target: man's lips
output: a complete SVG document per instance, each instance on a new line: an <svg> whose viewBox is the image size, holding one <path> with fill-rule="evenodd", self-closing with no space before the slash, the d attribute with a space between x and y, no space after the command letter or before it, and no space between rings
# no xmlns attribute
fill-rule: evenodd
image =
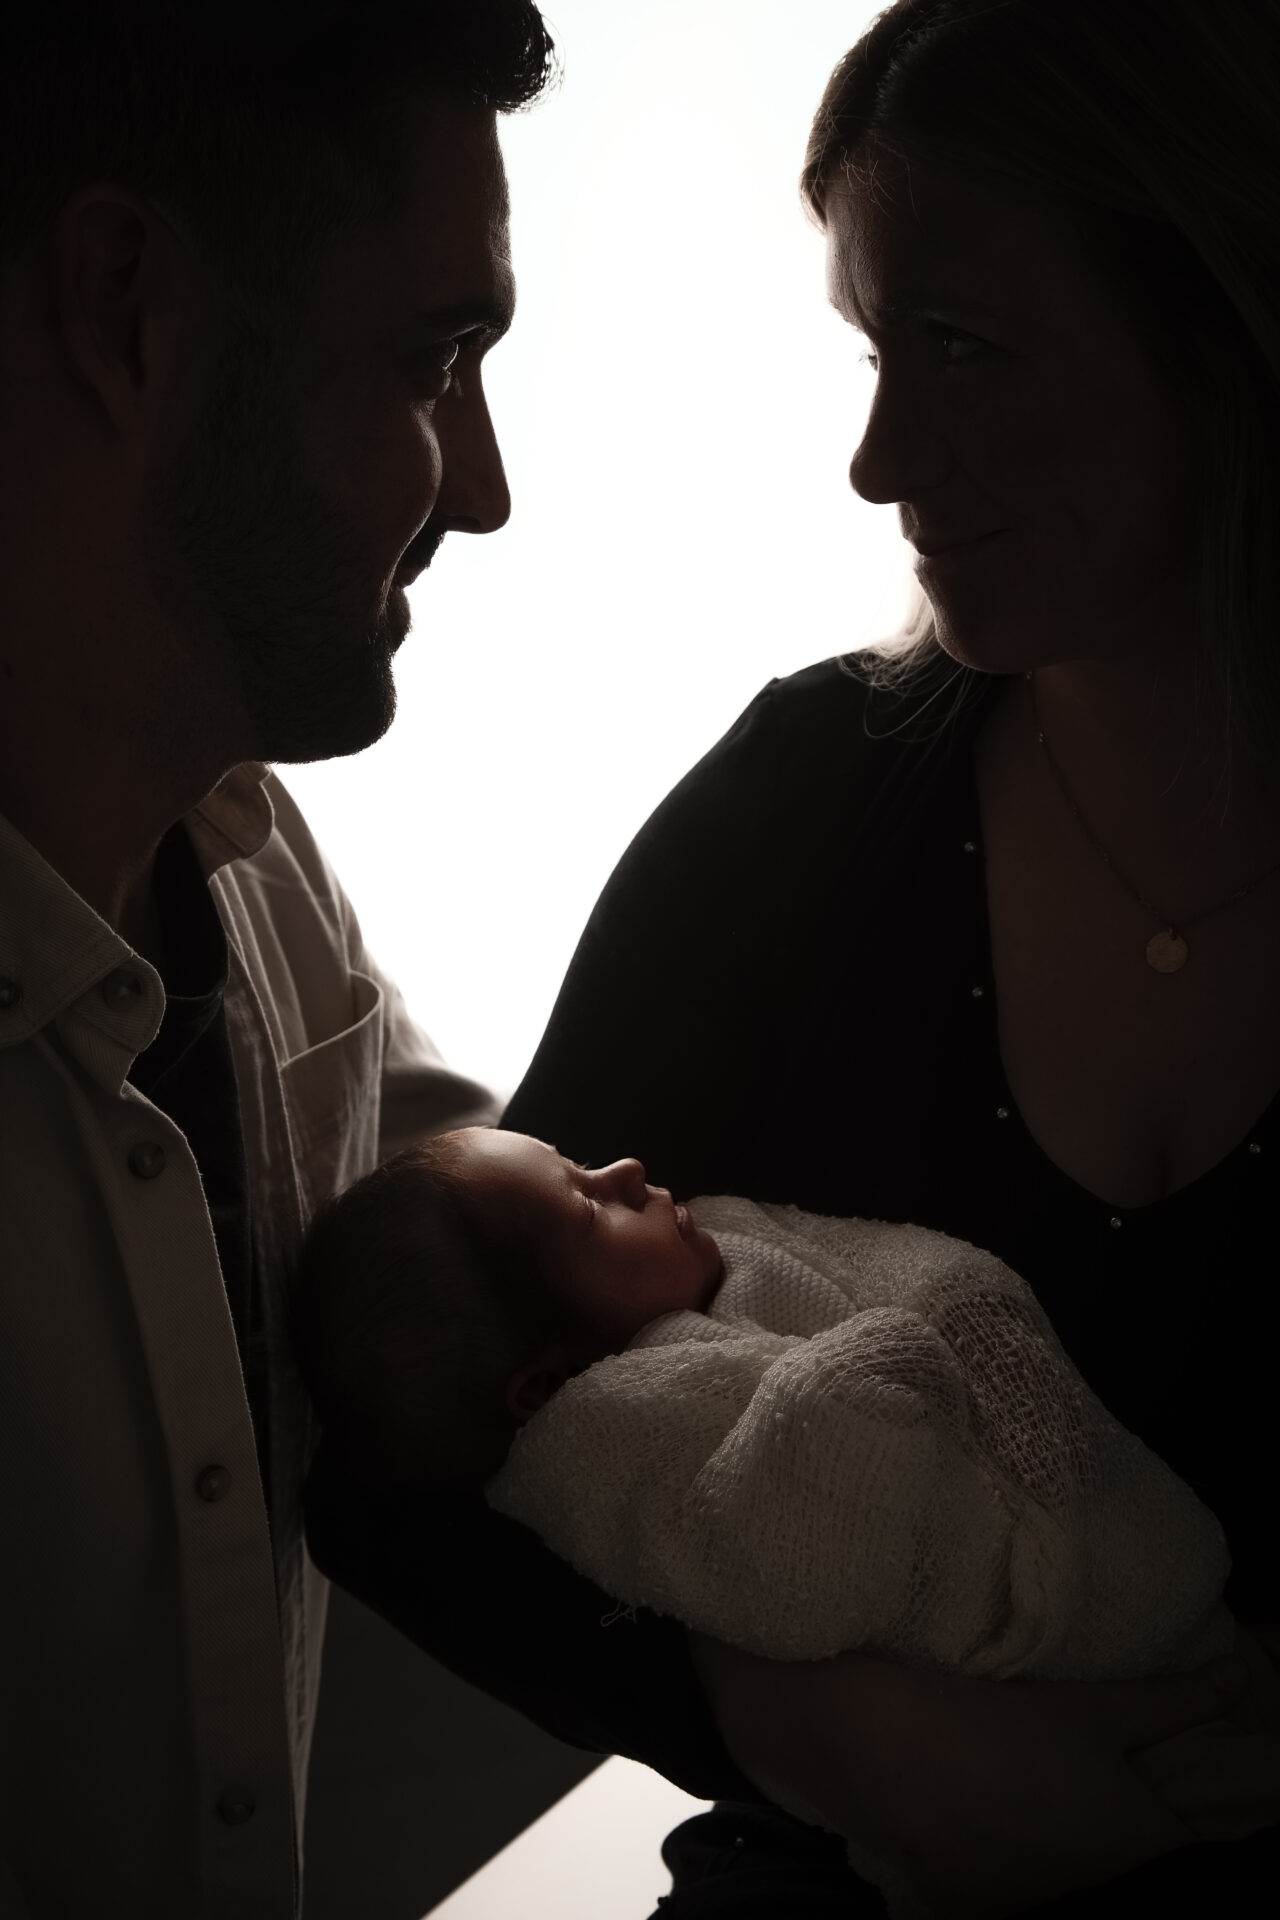
<svg viewBox="0 0 1280 1920"><path fill-rule="evenodd" d="M394 577L394 584L403 589L412 585L416 579L432 562L445 536L445 529L434 530L429 540L424 540L411 559L406 559Z"/></svg>

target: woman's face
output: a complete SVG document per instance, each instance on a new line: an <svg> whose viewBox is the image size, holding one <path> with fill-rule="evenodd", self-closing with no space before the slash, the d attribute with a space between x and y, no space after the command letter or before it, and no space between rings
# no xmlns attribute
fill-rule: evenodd
<svg viewBox="0 0 1280 1920"><path fill-rule="evenodd" d="M1062 203L1011 183L997 184L876 156L874 191L841 182L827 202L828 280L833 305L868 338L878 379L870 418L849 470L854 489L870 503L897 503L903 534L920 548L960 543L951 554L921 555L914 568L933 609L939 642L953 658L986 671L1008 672L1080 658L1158 660L1193 642L1202 430L1147 346L1140 322L1090 253L1080 221Z"/></svg>

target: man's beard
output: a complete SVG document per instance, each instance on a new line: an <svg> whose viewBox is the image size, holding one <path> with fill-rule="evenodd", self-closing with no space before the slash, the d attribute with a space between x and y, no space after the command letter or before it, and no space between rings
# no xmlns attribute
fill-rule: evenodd
<svg viewBox="0 0 1280 1920"><path fill-rule="evenodd" d="M297 763L357 752L385 734L397 708L391 661L408 630L408 605L398 587L384 595L352 530L302 467L298 416L283 400L286 378L270 348L236 328L217 361L196 425L150 488L147 509L154 586L182 631L193 692L207 689L211 710L240 723L244 737L231 746L235 757Z"/></svg>

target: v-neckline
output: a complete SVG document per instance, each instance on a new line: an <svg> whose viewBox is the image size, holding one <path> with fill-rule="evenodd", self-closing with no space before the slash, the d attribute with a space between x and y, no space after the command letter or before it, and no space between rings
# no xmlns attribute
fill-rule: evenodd
<svg viewBox="0 0 1280 1920"><path fill-rule="evenodd" d="M1064 1169L1041 1143L1026 1122L1009 1083L1001 1051L998 999L986 871L985 841L976 760L976 736L964 758L965 833L961 846L971 844L976 925L979 942L977 978L982 985L978 1016L983 1025L984 1053L990 1064L994 1112L1002 1129L1064 1189L1092 1208L1113 1227L1130 1220L1154 1220L1181 1204L1199 1204L1208 1188L1235 1173L1252 1158L1265 1155L1280 1111L1280 1091L1228 1152L1194 1178L1167 1193L1137 1205L1120 1204L1098 1194Z"/></svg>

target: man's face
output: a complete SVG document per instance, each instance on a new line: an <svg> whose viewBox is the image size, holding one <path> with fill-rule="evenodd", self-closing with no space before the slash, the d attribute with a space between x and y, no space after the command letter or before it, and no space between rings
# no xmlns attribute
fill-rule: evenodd
<svg viewBox="0 0 1280 1920"><path fill-rule="evenodd" d="M1027 188L983 182L915 163L909 167L869 151L861 157L876 164L876 190L841 184L827 205L829 289L837 309L870 337L878 379L870 419L849 471L854 490L872 503L897 503L904 535L925 545L960 540L955 551L915 563L942 645L954 658L988 671L1009 672L1071 659L1143 654L1185 642L1192 608L1201 458L1197 428L1153 354L1136 317L1091 253L1085 232L1065 208Z"/></svg>
<svg viewBox="0 0 1280 1920"><path fill-rule="evenodd" d="M240 756L295 763L357 751L383 735L396 710L391 661L411 626L404 586L428 564L446 530L488 532L505 523L511 502L481 384L481 358L510 322L513 303L505 183L493 115L419 92L407 100L406 176L402 204L390 219L338 235L323 253L308 301L291 336L275 341L233 314L193 428L151 481L143 509L153 585L201 650L216 649L245 727Z"/></svg>

